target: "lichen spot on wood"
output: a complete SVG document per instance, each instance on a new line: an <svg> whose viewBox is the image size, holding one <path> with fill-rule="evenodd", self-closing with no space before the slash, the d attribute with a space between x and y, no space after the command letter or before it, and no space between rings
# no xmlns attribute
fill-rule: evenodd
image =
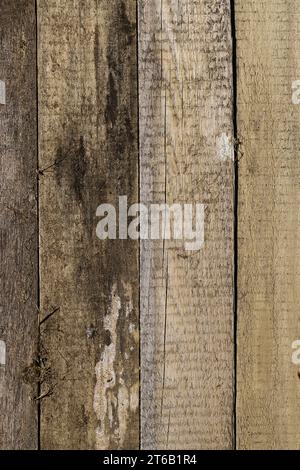
<svg viewBox="0 0 300 470"><path fill-rule="evenodd" d="M217 139L217 155L219 160L224 161L230 160L234 161L234 147L233 143L232 138L227 136L227 134L223 132Z"/></svg>

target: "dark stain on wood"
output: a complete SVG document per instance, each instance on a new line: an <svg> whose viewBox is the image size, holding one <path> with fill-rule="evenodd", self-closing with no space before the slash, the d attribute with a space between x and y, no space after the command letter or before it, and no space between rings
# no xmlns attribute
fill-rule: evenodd
<svg viewBox="0 0 300 470"><path fill-rule="evenodd" d="M139 408L138 249L138 244L132 241L112 240L101 241L96 238L96 208L102 203L118 204L118 196L127 194L129 203L138 201L137 103L135 22L136 6L134 1L127 0L121 8L119 1L104 2L98 8L93 0L89 0L77 7L74 22L74 8L67 5L63 14L55 1L50 7L44 0L40 5L41 28L49 34L56 34L61 39L57 45L41 41L39 57L53 65L52 60L64 61L64 68L59 68L57 74L42 72L40 78L40 111L46 119L41 137L41 168L54 159L57 163L48 177L41 180L41 221L43 242L41 256L43 311L50 311L50 305L61 305L60 310L45 327L43 337L51 366L58 383L52 396L41 403L42 413L42 448L85 448L112 449L137 448L139 444ZM51 108L47 93L50 88L63 100L58 107ZM51 425L53 419L60 423L57 427ZM57 18L58 9L63 17Z"/></svg>

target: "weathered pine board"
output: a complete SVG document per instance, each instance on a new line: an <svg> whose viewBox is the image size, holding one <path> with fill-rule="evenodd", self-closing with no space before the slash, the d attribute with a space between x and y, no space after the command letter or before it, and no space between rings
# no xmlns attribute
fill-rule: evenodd
<svg viewBox="0 0 300 470"><path fill-rule="evenodd" d="M35 2L31 0L22 0L15 2L8 0L0 0L0 80L3 82L0 109L0 311L0 449L36 449L38 444L37 412L38 372L38 317L37 302L38 274L37 251L37 207L36 194L37 142L36 119L36 29Z"/></svg>
<svg viewBox="0 0 300 470"><path fill-rule="evenodd" d="M139 105L140 139L140 181L141 203L205 203L205 243L203 249L197 252L184 251L183 245L165 241L143 241L141 245L141 417L142 449L230 449L233 441L233 362L234 358L233 329L233 219L234 182L232 107L232 58L230 2L226 0L175 0L139 0Z"/></svg>
<svg viewBox="0 0 300 470"><path fill-rule="evenodd" d="M299 217L300 149L300 107L292 104L292 82L300 78L300 3L296 0L236 0L238 74L238 127L241 144L239 174L239 229L238 324L238 357L237 444L239 449L300 449L300 393L299 368L292 364L292 342L299 339L300 265L300 221Z"/></svg>
<svg viewBox="0 0 300 470"><path fill-rule="evenodd" d="M126 240L100 241L96 236L97 217L96 210L101 203L117 204L119 195L127 195L129 204L138 201L137 99L136 30L136 2L132 0L84 0L38 0L39 129L41 314L43 319L57 309L41 326L41 350L46 374L41 393L51 395L41 400L41 448L46 449L133 449L139 446L139 386L138 243Z"/></svg>

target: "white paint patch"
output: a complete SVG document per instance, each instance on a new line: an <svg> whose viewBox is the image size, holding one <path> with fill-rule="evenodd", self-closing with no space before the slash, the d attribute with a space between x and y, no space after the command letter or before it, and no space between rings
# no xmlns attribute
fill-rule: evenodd
<svg viewBox="0 0 300 470"><path fill-rule="evenodd" d="M300 365L300 340L295 340L292 344L292 349L295 349L294 353L292 355L292 363L295 365Z"/></svg>
<svg viewBox="0 0 300 470"><path fill-rule="evenodd" d="M292 92L293 90L292 97L292 103L295 105L299 105L300 103L300 80L297 80L292 82Z"/></svg>
<svg viewBox="0 0 300 470"><path fill-rule="evenodd" d="M134 384L133 384L130 390L130 409L133 411L137 411L139 406L139 384L138 382Z"/></svg>
<svg viewBox="0 0 300 470"><path fill-rule="evenodd" d="M228 137L226 133L222 133L222 134L217 140L217 153L218 157L221 161L234 160L234 147L232 143L232 139Z"/></svg>
<svg viewBox="0 0 300 470"><path fill-rule="evenodd" d="M107 416L111 427L113 426L113 415L112 408L114 404L114 396L112 390L116 383L116 378L114 368L114 363L116 355L117 323L119 316L119 312L121 308L121 302L119 297L116 293L117 287L115 284L112 289L111 300L111 308L104 319L104 329L110 332L111 338L111 344L105 347L100 360L96 365L95 369L96 377L96 383L94 393L94 400L93 405L99 424L96 430L96 448L100 450L108 447L109 443L109 434L106 432L105 423Z"/></svg>
<svg viewBox="0 0 300 470"><path fill-rule="evenodd" d="M110 307L104 319L103 329L110 333L110 344L105 346L100 359L95 368L96 382L94 393L93 407L98 421L98 425L96 429L96 449L101 450L109 448L111 437L121 448L126 438L129 413L137 410L139 398L139 383L127 387L124 376L125 359L121 362L116 363L118 332L117 327L121 309L125 314L126 319L133 308L131 286L123 282L124 302L123 306L120 298L117 293L117 283L112 286ZM131 334L135 342L138 332L133 327Z"/></svg>
<svg viewBox="0 0 300 470"><path fill-rule="evenodd" d="M0 340L0 366L5 366L6 364L6 345L4 341L2 340Z"/></svg>
<svg viewBox="0 0 300 470"><path fill-rule="evenodd" d="M118 439L121 446L124 441L126 436L126 434L128 417L129 403L130 398L129 393L129 391L125 385L119 387L118 394L118 414L119 420Z"/></svg>
<svg viewBox="0 0 300 470"><path fill-rule="evenodd" d="M132 297L133 299L132 287L130 284L124 283L123 282L123 287L125 295L126 301L126 317L130 317L129 316L132 312L133 308Z"/></svg>
<svg viewBox="0 0 300 470"><path fill-rule="evenodd" d="M0 82L0 104L1 104L5 105L6 103L6 92L5 81L4 83L1 79Z"/></svg>

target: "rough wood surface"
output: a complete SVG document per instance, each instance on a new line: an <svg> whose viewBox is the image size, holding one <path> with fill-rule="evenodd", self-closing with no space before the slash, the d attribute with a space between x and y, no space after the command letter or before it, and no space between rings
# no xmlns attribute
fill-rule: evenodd
<svg viewBox="0 0 300 470"><path fill-rule="evenodd" d="M41 392L45 397L41 402L41 446L45 449L137 449L139 442L139 365L138 296L138 243L131 241L101 241L96 238L96 209L102 203L117 204L119 195L127 195L129 204L138 201L136 39L136 2L132 0L87 0L83 1L55 0L38 0L39 123L40 213L41 319L55 311L41 326L41 353L45 370L45 378Z"/></svg>
<svg viewBox="0 0 300 470"><path fill-rule="evenodd" d="M232 444L233 404L233 152L232 109L232 62L230 2L226 0L177 1L173 0L139 0L139 46L140 174L141 201L145 203L205 203L205 245L199 252L186 252L180 244L159 241L143 242L141 248L141 334L142 413L141 417L142 447L148 449L230 449Z"/></svg>
<svg viewBox="0 0 300 470"><path fill-rule="evenodd" d="M0 340L1 344L0 373L0 449L36 449L38 440L36 395L38 378L34 372L36 368L38 329L37 294L37 225L36 192L37 143L36 134L36 53L35 2L30 0L14 2L10 0L0 0L0 80L6 85L1 87L2 93L0 108L0 299Z"/></svg>
<svg viewBox="0 0 300 470"><path fill-rule="evenodd" d="M300 6L298 0L236 0L238 60L238 118L239 136L241 143L239 179L239 269L238 292L238 390L237 417L237 444L239 449L300 449L300 384L298 367L292 364L292 343L299 338L300 262L299 176L300 172L299 148L300 136L300 107L292 104L292 83L300 78L299 28Z"/></svg>

